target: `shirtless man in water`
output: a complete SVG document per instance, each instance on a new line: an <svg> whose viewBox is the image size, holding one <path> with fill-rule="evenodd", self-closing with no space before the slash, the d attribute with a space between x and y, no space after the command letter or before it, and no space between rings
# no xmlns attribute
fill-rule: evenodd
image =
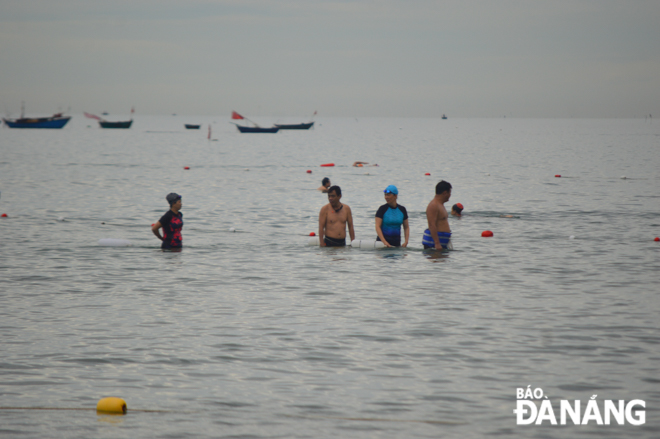
<svg viewBox="0 0 660 439"><path fill-rule="evenodd" d="M452 248L450 241L451 233L448 220L448 214L444 205L451 197L451 191L452 187L450 183L443 180L438 183L435 190L436 194L429 204L426 210L428 225L428 229L425 230L422 242L425 249L433 248L439 250Z"/></svg>
<svg viewBox="0 0 660 439"><path fill-rule="evenodd" d="M349 206L341 203L341 190L339 186L331 186L328 190L328 197L329 203L322 207L319 214L319 228L318 235L321 247L338 247L346 245L346 228L347 225L351 241L355 240L355 235L351 210Z"/></svg>

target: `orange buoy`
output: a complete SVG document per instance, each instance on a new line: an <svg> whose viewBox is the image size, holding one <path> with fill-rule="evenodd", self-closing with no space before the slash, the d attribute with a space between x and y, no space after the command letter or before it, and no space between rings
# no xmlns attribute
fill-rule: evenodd
<svg viewBox="0 0 660 439"><path fill-rule="evenodd" d="M483 231L481 235L483 237L492 237L494 236L492 231L488 230L484 231Z"/></svg>
<svg viewBox="0 0 660 439"><path fill-rule="evenodd" d="M560 174L556 174L555 176L556 178L560 178L562 176Z"/></svg>
<svg viewBox="0 0 660 439"><path fill-rule="evenodd" d="M127 406L125 401L121 398L113 397L108 397L100 399L97 405L97 412L107 413L122 414L126 414L127 410Z"/></svg>
<svg viewBox="0 0 660 439"><path fill-rule="evenodd" d="M310 170L305 171L309 174L310 174L313 172Z"/></svg>
<svg viewBox="0 0 660 439"><path fill-rule="evenodd" d="M309 236L316 236L315 232L310 232Z"/></svg>
<svg viewBox="0 0 660 439"><path fill-rule="evenodd" d="M333 163L328 163L326 164L322 164L319 166L324 167L333 167L336 165Z"/></svg>
<svg viewBox="0 0 660 439"><path fill-rule="evenodd" d="M432 174L429 173L425 173L425 176L429 176Z"/></svg>

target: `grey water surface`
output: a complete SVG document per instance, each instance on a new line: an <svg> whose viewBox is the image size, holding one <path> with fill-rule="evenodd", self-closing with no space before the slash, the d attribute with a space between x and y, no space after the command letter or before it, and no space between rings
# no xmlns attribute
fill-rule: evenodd
<svg viewBox="0 0 660 439"><path fill-rule="evenodd" d="M660 120L404 119L320 119L311 131L282 131L276 134L241 134L219 117L138 116L130 130L102 130L78 115L63 130L0 130L0 214L0 299L0 436L23 438L210 438L416 438L501 436L509 438L660 437L660 351L658 282L660 275L660 177ZM387 185L396 184L410 216L411 244L407 250L324 249L306 245L327 197L316 190L324 176L343 188L343 202L351 207L358 239L375 239L374 216ZM644 425L516 425L516 390L540 388L557 408L560 400L626 400L646 401ZM450 219L454 252L422 251L421 238L426 225L425 209L440 178L453 183L451 202L465 205L464 217ZM183 195L184 251L162 252L149 227L169 208L164 197L171 191ZM96 402L106 396L122 396L129 406L127 416L96 415ZM130 239L131 247L101 247L101 238ZM201 131L184 131L183 123L204 123ZM380 165L360 168L350 166L356 159ZM92 410L34 410L30 408L87 408ZM494 231L494 238L481 238L483 230ZM207 140L207 124L218 141Z"/></svg>

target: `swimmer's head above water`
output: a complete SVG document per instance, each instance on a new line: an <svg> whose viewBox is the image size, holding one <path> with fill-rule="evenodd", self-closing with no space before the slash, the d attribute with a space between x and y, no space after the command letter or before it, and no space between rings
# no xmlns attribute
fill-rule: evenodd
<svg viewBox="0 0 660 439"><path fill-rule="evenodd" d="M462 212L464 208L462 204L461 203L457 203L452 206L451 214L454 216L461 216L461 212Z"/></svg>

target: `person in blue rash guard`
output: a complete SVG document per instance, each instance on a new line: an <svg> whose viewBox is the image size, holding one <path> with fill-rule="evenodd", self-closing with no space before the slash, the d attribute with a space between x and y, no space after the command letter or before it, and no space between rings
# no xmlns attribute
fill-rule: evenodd
<svg viewBox="0 0 660 439"><path fill-rule="evenodd" d="M409 239L409 229L407 209L404 206L397 204L398 192L397 186L389 185L384 191L384 197L387 203L381 206L376 213L375 218L375 228L378 236L376 241L382 241L386 247L407 247ZM401 245L401 227L403 225L405 241Z"/></svg>

